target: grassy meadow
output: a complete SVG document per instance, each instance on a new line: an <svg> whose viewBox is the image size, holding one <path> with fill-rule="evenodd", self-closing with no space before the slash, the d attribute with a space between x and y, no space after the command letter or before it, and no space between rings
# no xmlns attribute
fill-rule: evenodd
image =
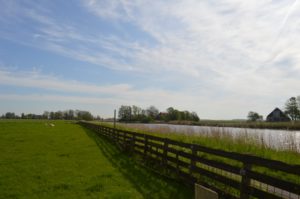
<svg viewBox="0 0 300 199"><path fill-rule="evenodd" d="M80 126L71 122L63 121L11 120L0 120L0 198L113 198L193 198L192 190L182 185L159 176L138 165L129 157L121 152L112 144L103 138L95 135L92 131L87 130Z"/></svg>

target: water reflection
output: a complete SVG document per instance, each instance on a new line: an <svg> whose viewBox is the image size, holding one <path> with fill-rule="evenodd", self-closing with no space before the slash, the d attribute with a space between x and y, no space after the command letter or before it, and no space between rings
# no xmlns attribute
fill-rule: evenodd
<svg viewBox="0 0 300 199"><path fill-rule="evenodd" d="M227 136L231 136L233 139L242 138L254 140L256 143L261 144L267 146L271 148L283 150L291 150L300 152L300 131L277 130L269 129L255 129L243 128L221 127L198 126L182 125L160 124L135 124L129 123L131 124L121 124L128 127L154 131L158 131L162 133L168 133L172 132L185 134L190 135L199 135L199 134L207 136L220 136L218 137Z"/></svg>

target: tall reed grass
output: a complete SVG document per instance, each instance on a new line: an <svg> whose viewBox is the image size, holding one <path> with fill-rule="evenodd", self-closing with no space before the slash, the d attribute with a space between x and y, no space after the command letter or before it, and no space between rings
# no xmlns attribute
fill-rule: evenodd
<svg viewBox="0 0 300 199"><path fill-rule="evenodd" d="M272 135L264 136L257 133L253 133L248 129L241 129L241 132L232 133L228 128L207 127L200 133L191 128L187 128L179 133L172 128L164 125L153 128L142 124L130 124L118 123L116 128L132 131L139 133L143 133L172 139L184 142L198 144L212 148L235 152L255 155L261 157L282 161L291 164L300 164L300 145L299 141L300 137L297 137L297 134L289 134L274 146L272 143L274 139ZM104 125L112 127L112 123L101 123Z"/></svg>
<svg viewBox="0 0 300 199"><path fill-rule="evenodd" d="M195 122L175 121L169 123L176 124L185 124L189 125L208 126L227 127L252 128L265 129L275 129L294 130L300 130L300 121L280 122L265 122L267 121L252 122L244 120L202 120L198 122Z"/></svg>

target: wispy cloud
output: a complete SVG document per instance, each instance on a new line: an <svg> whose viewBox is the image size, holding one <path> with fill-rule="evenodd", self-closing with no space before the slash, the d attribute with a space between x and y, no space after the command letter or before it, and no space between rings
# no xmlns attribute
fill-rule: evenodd
<svg viewBox="0 0 300 199"><path fill-rule="evenodd" d="M208 118L228 118L220 113L222 112L232 112L230 104L234 103L236 111L229 116L237 118L239 114L244 114L244 106L261 107L270 106L261 99L257 99L254 101L246 101L250 99L244 98L246 100L240 100L235 93L230 96L223 96L221 101L219 95L212 98L211 93L207 92L201 96L198 95L197 90L175 91L170 91L157 88L149 88L137 89L127 84L111 85L101 85L89 84L82 82L66 80L50 75L46 75L36 71L21 72L4 70L2 69L0 73L0 85L34 88L38 88L42 90L22 94L18 94L17 89L14 94L8 93L1 93L0 100L12 102L12 101L21 102L16 104L21 104L27 102L33 102L53 104L64 104L64 108L69 108L73 104L77 104L77 108L89 106L96 106L91 111L95 114L101 112L102 116L110 116L112 109L117 107L122 104L130 105L134 104L145 108L152 104L157 106L160 110L164 110L171 105L181 109L188 110L197 110L201 117ZM48 94L49 90L62 91L65 93ZM257 101L261 101L260 105L255 104ZM213 104L213 106L207 106L207 104ZM257 88L249 88L252 89L259 89ZM24 109L24 107L19 109Z"/></svg>
<svg viewBox="0 0 300 199"><path fill-rule="evenodd" d="M109 1L91 1L85 4L91 11L101 18L126 19L154 37L158 44L155 48L145 48L144 51L137 52L133 64L145 65L145 69L156 66L170 70L183 71L193 75L201 74L203 68L215 71L220 74L252 68L265 67L265 61L272 57L273 51L280 53L279 59L284 59L286 51L285 46L291 51L291 44L293 45L292 49L298 51L295 45L294 47L295 40L288 37L297 33L295 24L299 24L298 15L292 15L290 7L292 1L279 2L259 1L244 2L230 1L226 1L215 3L208 1L201 2L191 0L182 2L176 1L171 3L167 2L159 2L137 1L129 3L126 1L121 1L111 6L106 7L101 5L110 5ZM283 34L278 46L274 50L274 42L282 28L278 28L283 20L285 25L287 16L290 22L287 28L292 30ZM273 65L276 60L272 60L267 69L272 70ZM119 17L112 16L108 13L118 13ZM296 2L291 7L297 9ZM126 10L123 12L117 12L120 10Z"/></svg>
<svg viewBox="0 0 300 199"><path fill-rule="evenodd" d="M45 75L38 71L28 71L22 72L14 70L10 70L0 69L0 85L17 87L36 88L42 89L38 94L24 94L23 97L18 98L19 94L3 94L1 99L26 100L33 99L42 101L46 98L51 101L65 101L76 102L91 104L109 102L109 104L135 104L143 106L148 106L151 104L160 104L162 108L166 108L170 102L172 104L180 98L187 100L194 100L183 93L168 91L158 88L148 88L138 89L128 84L120 84L100 85L90 84L73 80L67 80L50 75ZM51 96L46 92L51 90L54 91L62 91L66 94L62 95L61 93ZM163 103L161 99L167 100Z"/></svg>
<svg viewBox="0 0 300 199"><path fill-rule="evenodd" d="M105 98L89 97L71 96L57 95L37 94L28 94L24 95L16 94L1 94L0 97L1 100L10 100L21 101L48 102L59 102L83 104L96 105L113 105L124 102L114 98Z"/></svg>
<svg viewBox="0 0 300 199"><path fill-rule="evenodd" d="M171 85L172 89L153 88L151 84L141 89L136 89L134 84L128 83L112 85L98 85L61 79L41 74L12 73L8 71L0 71L0 84L49 89L68 92L80 92L90 94L95 92L117 97L123 103L161 104L160 99L167 99L170 103L188 108L196 107L199 111L207 110L205 106L212 103L225 113L228 107L240 106L241 111L248 112L247 100L252 99L254 104L263 103L273 107L281 100L297 94L300 74L300 16L299 12L300 6L297 0L277 1L246 1L226 0L221 2L192 0L180 1L135 1L120 0L116 1L102 0L88 0L76 2L84 15L95 21L94 26L85 27L84 23L74 20L56 17L54 12L42 3L7 3L3 4L11 12L3 12L0 16L4 28L0 31L0 37L47 50L72 59L86 62L104 68L117 71L131 71L138 74L149 74L148 81L154 79L160 81L167 79L164 83ZM17 26L24 27L22 34L9 31L11 26ZM31 26L24 26L28 20L32 21ZM110 90L117 90L121 95L116 95ZM185 85L183 89L177 90L181 85ZM182 102L190 104L185 106Z"/></svg>
<svg viewBox="0 0 300 199"><path fill-rule="evenodd" d="M148 45L143 41L143 37L138 38L134 41L130 38L125 38L113 32L109 37L100 32L91 33L80 29L80 25L57 19L37 6L17 10L24 16L38 23L35 29L35 33L28 42L34 42L38 46L48 49L66 56L117 70L128 70L149 71L149 67L154 71L162 71L160 70L183 72L196 77L205 70L211 70L221 74L246 68L256 68L262 66L272 55L273 51L281 55L277 58L281 60L287 50L280 50L285 46L291 51L299 52L295 44L297 29L299 23L298 14L291 13L298 8L296 1L276 2L263 1L239 2L230 0L216 3L208 1L199 2L191 0L187 1L161 2L137 1L102 1L90 0L82 2L83 6L99 17L108 20L113 20L120 24L125 21L132 24L140 31L152 36L154 45ZM282 23L289 31L283 32L277 48L273 49L277 34L282 31ZM121 26L122 31L129 32L125 27ZM289 17L289 24L285 23ZM288 53L294 58L294 54ZM273 62L268 64L272 67Z"/></svg>
<svg viewBox="0 0 300 199"><path fill-rule="evenodd" d="M298 0L295 0L291 6L289 7L286 15L283 20L281 26L280 24L279 33L281 33L289 18L296 6L298 2Z"/></svg>
<svg viewBox="0 0 300 199"><path fill-rule="evenodd" d="M21 102L16 104L23 104L27 102L33 102L53 104L64 104L65 109L69 107L73 104L77 104L77 108L88 106L96 106L95 109L91 110L95 114L99 114L94 110L101 111L102 116L110 116L112 109L117 107L122 104L132 105L133 104L146 108L150 105L155 105L162 111L171 106L186 110L203 110L207 109L207 114L209 111L206 105L208 102L216 104L214 109L210 109L214 115L218 113L217 109L229 102L229 99L225 101L212 100L205 96L199 98L196 93L191 93L188 91L170 91L157 88L150 88L137 89L127 84L111 85L101 85L89 84L82 82L66 80L50 75L45 75L38 71L33 71L21 72L16 70L12 71L2 69L0 73L0 85L8 86L12 87L15 92L11 93L0 93L0 101ZM18 94L18 90L13 87L39 88L41 90ZM49 94L48 90L57 91L63 91L63 95L61 92ZM201 115L205 117L204 111ZM106 110L108 106L110 109ZM18 107L22 110L23 108Z"/></svg>
<svg viewBox="0 0 300 199"><path fill-rule="evenodd" d="M103 86L99 86L91 84L84 83L76 81L75 80L71 81L60 79L56 77L48 75L44 75L37 71L30 71L22 72L18 71L0 70L0 85L5 85L21 87L40 88L46 90L52 90L77 93L81 93L110 94L118 92L124 93L130 90L131 86L127 84L109 85Z"/></svg>

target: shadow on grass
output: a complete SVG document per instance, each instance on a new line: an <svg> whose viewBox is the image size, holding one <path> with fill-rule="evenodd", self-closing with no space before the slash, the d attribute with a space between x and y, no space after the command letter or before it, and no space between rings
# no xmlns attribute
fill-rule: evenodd
<svg viewBox="0 0 300 199"><path fill-rule="evenodd" d="M119 170L126 179L142 194L144 198L193 198L193 193L192 189L171 180L158 175L140 166L135 162L134 158L128 157L128 155L119 150L113 143L106 138L102 136L98 135L94 132L90 130L83 128L88 136L95 141L101 151L107 159L111 162L113 166Z"/></svg>

